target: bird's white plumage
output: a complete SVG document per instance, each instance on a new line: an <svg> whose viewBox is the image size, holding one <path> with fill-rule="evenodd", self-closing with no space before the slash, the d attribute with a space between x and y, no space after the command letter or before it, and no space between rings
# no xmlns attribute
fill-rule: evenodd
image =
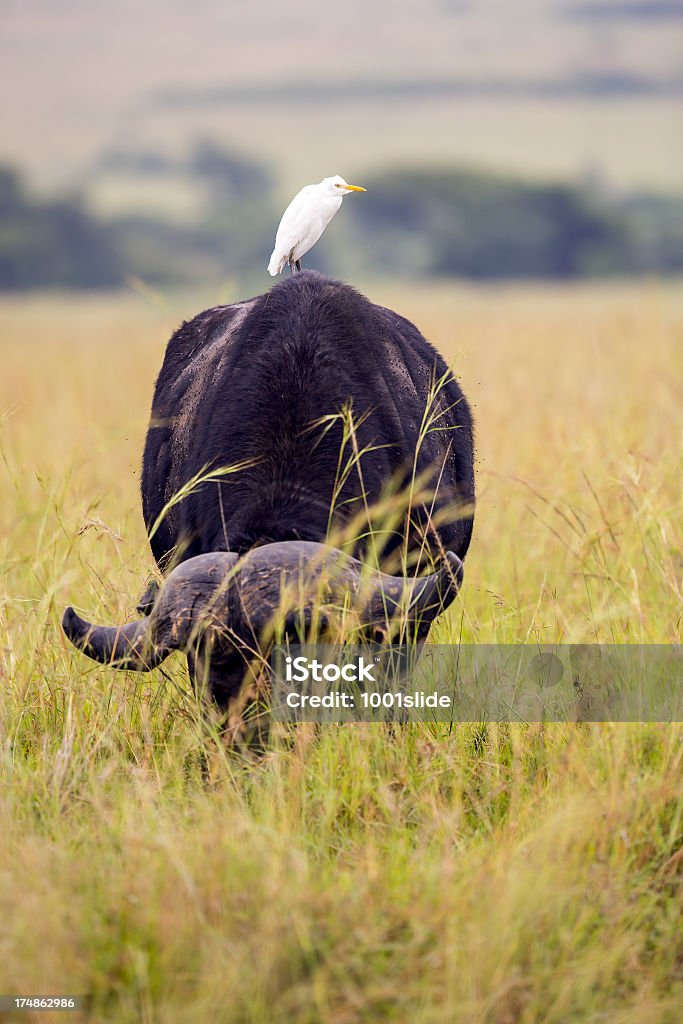
<svg viewBox="0 0 683 1024"><path fill-rule="evenodd" d="M285 210L276 233L275 245L268 267L269 273L273 276L279 274L288 262L292 268L301 258L318 240L334 215L340 208L344 195L354 191L366 191L361 186L349 185L341 176L333 176L324 179L317 184L306 186L299 191Z"/></svg>

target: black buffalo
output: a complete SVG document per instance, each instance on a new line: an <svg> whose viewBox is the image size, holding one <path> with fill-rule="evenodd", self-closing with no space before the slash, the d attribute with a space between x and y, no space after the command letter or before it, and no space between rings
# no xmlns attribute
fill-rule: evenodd
<svg viewBox="0 0 683 1024"><path fill-rule="evenodd" d="M423 638L434 616L455 597L472 531L474 491L472 418L465 397L443 360L412 323L391 310L372 303L346 285L307 270L280 283L264 296L208 310L181 326L169 342L156 386L143 460L142 487L143 512L155 561L169 576L158 597L152 590L143 604L145 619L119 628L93 627L68 609L63 622L68 636L90 656L125 667L146 670L175 648L186 650L194 677L201 663L214 696L223 704L235 691L244 673L245 651L252 651L280 607L283 632L314 622L318 634L347 594L362 626L385 639L412 622L416 638ZM293 596L283 602L283 586L297 579Z"/></svg>

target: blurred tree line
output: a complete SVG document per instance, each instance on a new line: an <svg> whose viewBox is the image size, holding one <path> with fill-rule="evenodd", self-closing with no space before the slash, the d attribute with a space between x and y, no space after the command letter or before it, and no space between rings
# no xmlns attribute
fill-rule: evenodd
<svg viewBox="0 0 683 1024"><path fill-rule="evenodd" d="M455 276L481 280L508 278L564 279L639 274L674 274L683 270L683 198L648 195L623 198L609 197L602 188L585 185L532 183L492 174L455 170L394 172L366 182L373 201L362 208L353 206L353 216L362 220L362 240L368 260L395 274L418 274L422 276Z"/></svg>
<svg viewBox="0 0 683 1024"><path fill-rule="evenodd" d="M616 275L671 274L683 272L683 197L646 194L616 197L589 185L535 183L487 173L457 170L405 170L375 175L364 181L369 195L345 204L344 216L306 262L310 266L342 274L350 254L359 273L431 277L568 279ZM157 154L110 154L101 164L98 172L134 174L150 178L179 171L200 190L201 202L189 223L141 213L105 218L93 215L79 196L44 202L30 197L17 171L0 167L0 289L117 287L131 276L159 286L205 284L227 278L248 279L265 267L281 211L274 201L273 183L267 171L256 163L203 142L181 163Z"/></svg>
<svg viewBox="0 0 683 1024"><path fill-rule="evenodd" d="M11 169L0 167L0 288L7 290L50 287L71 288L108 287L121 281L124 271L124 261L110 227L99 223L88 214L77 200L69 199L47 202L33 202L27 197L18 173Z"/></svg>

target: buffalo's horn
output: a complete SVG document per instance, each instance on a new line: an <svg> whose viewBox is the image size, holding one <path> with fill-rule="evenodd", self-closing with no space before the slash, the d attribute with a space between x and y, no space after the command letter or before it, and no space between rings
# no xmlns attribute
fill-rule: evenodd
<svg viewBox="0 0 683 1024"><path fill-rule="evenodd" d="M372 598L366 613L370 621L376 622L395 615L403 609L410 621L418 623L429 623L454 600L462 582L464 573L462 561L454 552L448 551L442 566L437 572L426 577L409 580L399 577L383 577ZM410 596L406 599L407 590Z"/></svg>
<svg viewBox="0 0 683 1024"><path fill-rule="evenodd" d="M143 671L156 667L170 652L170 648L160 646L151 642L150 616L136 622L117 627L95 626L80 617L72 607L67 607L62 620L62 628L69 640L80 650L90 658L103 663L111 663L118 668Z"/></svg>
<svg viewBox="0 0 683 1024"><path fill-rule="evenodd" d="M455 599L463 580L464 570L462 561L454 552L448 551L440 570L428 577L423 582L418 581L414 584L409 609L410 618L418 620L423 615L429 619L433 618Z"/></svg>
<svg viewBox="0 0 683 1024"><path fill-rule="evenodd" d="M151 614L137 622L115 627L95 626L84 620L70 606L64 614L61 628L78 649L94 660L119 668L137 671L147 671L157 666L174 650L187 650L206 626L226 623L227 618L228 586L238 555L230 552L217 552L192 558L176 568L158 594Z"/></svg>

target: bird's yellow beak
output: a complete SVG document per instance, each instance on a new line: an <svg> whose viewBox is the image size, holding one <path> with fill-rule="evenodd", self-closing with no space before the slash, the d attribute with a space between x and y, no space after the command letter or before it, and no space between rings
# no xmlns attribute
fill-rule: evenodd
<svg viewBox="0 0 683 1024"><path fill-rule="evenodd" d="M345 186L344 186L347 190L361 192L365 192L368 191L364 188L360 186L352 185L347 185Z"/></svg>

